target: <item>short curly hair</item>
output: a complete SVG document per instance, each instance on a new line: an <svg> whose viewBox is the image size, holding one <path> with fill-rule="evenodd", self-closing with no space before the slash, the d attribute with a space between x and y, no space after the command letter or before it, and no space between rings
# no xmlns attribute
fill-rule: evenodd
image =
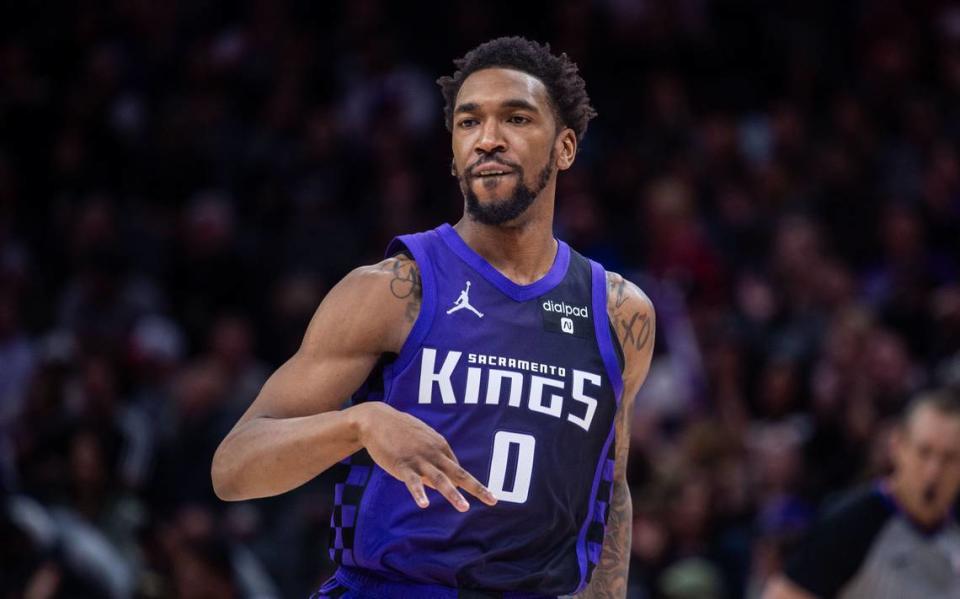
<svg viewBox="0 0 960 599"><path fill-rule="evenodd" d="M545 85L555 115L562 126L572 128L579 142L583 140L589 121L597 115L586 92L584 79L579 74L577 65L564 53L557 56L551 53L549 44L542 44L517 36L496 38L480 45L453 62L457 69L453 75L441 77L437 81L445 100L444 114L447 129L452 131L453 113L457 95L465 79L478 70L498 67L519 70L539 79Z"/></svg>

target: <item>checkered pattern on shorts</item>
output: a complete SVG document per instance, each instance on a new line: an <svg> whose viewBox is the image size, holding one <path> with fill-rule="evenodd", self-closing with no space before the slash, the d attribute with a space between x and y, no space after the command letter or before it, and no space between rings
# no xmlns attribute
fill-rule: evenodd
<svg viewBox="0 0 960 599"><path fill-rule="evenodd" d="M353 553L355 529L360 502L374 466L367 452L362 451L343 460L337 467L341 474L334 488L334 508L331 517L331 531L329 549L331 559L339 565L356 566Z"/></svg>

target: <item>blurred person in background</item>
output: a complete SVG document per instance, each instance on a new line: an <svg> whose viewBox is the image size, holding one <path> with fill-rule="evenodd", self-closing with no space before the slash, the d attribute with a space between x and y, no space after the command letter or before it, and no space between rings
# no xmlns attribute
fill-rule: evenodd
<svg viewBox="0 0 960 599"><path fill-rule="evenodd" d="M586 597L621 598L626 596L632 508L625 472L633 401L649 370L654 338L653 306L639 288L553 238L557 174L570 168L594 112L574 62L522 37L503 37L481 44L456 61L456 74L440 79L454 154L451 169L464 197L464 215L456 225L398 238L387 249L388 260L352 271L322 301L296 354L271 376L250 408L219 446L212 464L213 485L221 499L236 500L276 495L296 488L342 460L350 467L337 485L332 554L340 568L315 597L415 596L444 597L468 591L469 596L553 596L584 591ZM470 507L457 487L483 502ZM353 405L339 410L352 393Z"/></svg>
<svg viewBox="0 0 960 599"><path fill-rule="evenodd" d="M960 492L960 394L950 389L920 394L907 407L899 427L892 433L891 454L894 470L890 476L877 484L846 499L827 512L824 518L813 527L788 561L783 575L773 579L764 595L764 599L803 599L837 597L845 599L947 599L960 597L960 527L950 512Z"/></svg>

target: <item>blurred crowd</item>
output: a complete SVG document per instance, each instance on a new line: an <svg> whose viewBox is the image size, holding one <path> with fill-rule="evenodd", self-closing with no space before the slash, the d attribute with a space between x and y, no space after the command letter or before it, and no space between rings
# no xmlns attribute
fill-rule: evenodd
<svg viewBox="0 0 960 599"><path fill-rule="evenodd" d="M463 201L449 172L450 149L436 77L452 72L452 59L492 36L520 33L550 43L578 61L599 116L591 125L575 167L560 177L556 229L572 246L641 284L658 308L657 354L634 415L630 476L635 506L630 598L752 598L826 501L888 469L885 444L892 420L911 393L935 385L960 385L960 3L936 1L766 3L759 0L563 0L547 4L455 1L418 8L384 0L135 2L15 3L0 10L0 524L0 597L304 597L333 571L325 549L333 488L326 476L279 498L225 505L214 497L208 473L213 451L272 370L296 350L306 324L328 288L354 266L377 260L391 236L458 219Z"/></svg>

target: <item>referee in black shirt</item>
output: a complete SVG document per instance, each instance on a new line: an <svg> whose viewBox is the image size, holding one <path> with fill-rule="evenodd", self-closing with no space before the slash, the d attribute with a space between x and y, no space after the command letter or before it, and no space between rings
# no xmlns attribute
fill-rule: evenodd
<svg viewBox="0 0 960 599"><path fill-rule="evenodd" d="M960 490L960 395L946 390L921 395L910 403L892 438L893 475L869 488L856 493L830 511L813 527L796 552L788 559L784 574L773 580L765 590L764 599L868 599L960 599L960 527L950 512Z"/></svg>

